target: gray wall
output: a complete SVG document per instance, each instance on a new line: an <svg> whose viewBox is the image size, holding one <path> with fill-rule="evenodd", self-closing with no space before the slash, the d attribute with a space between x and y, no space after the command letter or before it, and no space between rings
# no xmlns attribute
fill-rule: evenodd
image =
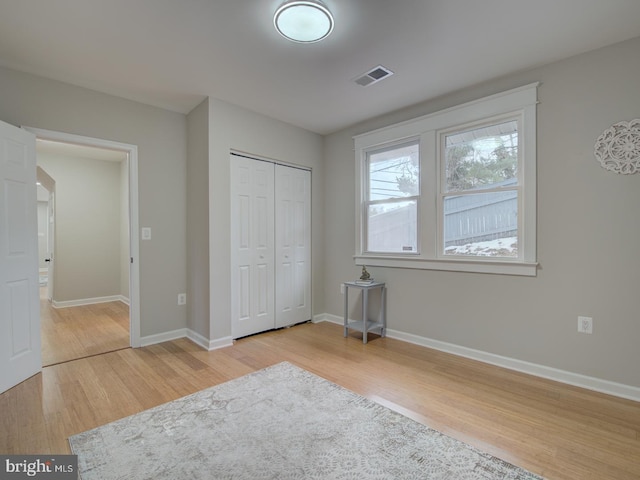
<svg viewBox="0 0 640 480"><path fill-rule="evenodd" d="M540 81L538 115L538 259L541 267L536 278L371 267L372 277L388 282L388 325L390 329L636 387L640 386L640 321L637 288L640 283L640 224L637 210L640 203L640 175L622 176L603 170L594 159L593 150L597 137L613 123L640 117L640 97L638 89L640 74L640 38L515 75L506 77L377 118L325 137L325 207L326 217L324 234L325 260L325 304L327 314L343 315L339 283L357 277L360 269L354 265L355 173L352 136L536 81ZM577 315L594 317L594 334L588 335L577 333Z"/></svg>
<svg viewBox="0 0 640 480"><path fill-rule="evenodd" d="M56 181L55 216L56 225L55 234L54 302L71 301L102 297L117 296L121 294L121 167L119 162L59 156L39 153L37 163Z"/></svg>
<svg viewBox="0 0 640 480"><path fill-rule="evenodd" d="M322 312L323 282L324 269L323 262L323 228L324 224L322 195L324 170L322 154L323 150L323 141L321 136L291 125L254 113L219 100L209 99L209 211L211 320L210 339L219 339L231 336L230 281L230 191L229 187L230 171L230 150L234 149L285 162L312 168L312 296L314 313Z"/></svg>
<svg viewBox="0 0 640 480"><path fill-rule="evenodd" d="M186 291L186 116L82 88L0 67L0 119L8 123L70 133L131 144L138 146L139 219L141 226L152 227L152 240L140 243L140 297L141 333L142 337L186 327L186 308L177 306L177 294Z"/></svg>
<svg viewBox="0 0 640 480"><path fill-rule="evenodd" d="M187 327L205 338L210 339L209 251L209 114L209 100L205 99L201 104L191 111L187 117L188 134L187 195L187 290L188 294L187 305Z"/></svg>

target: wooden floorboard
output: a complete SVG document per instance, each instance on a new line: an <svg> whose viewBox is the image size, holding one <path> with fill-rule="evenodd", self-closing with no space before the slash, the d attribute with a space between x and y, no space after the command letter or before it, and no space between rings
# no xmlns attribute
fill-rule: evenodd
<svg viewBox="0 0 640 480"><path fill-rule="evenodd" d="M40 287L40 307L42 350L42 361L44 366L52 365L89 356L102 354L130 346L129 323L129 309L127 305L119 301L63 308L54 308L46 297L46 287Z"/></svg>
<svg viewBox="0 0 640 480"><path fill-rule="evenodd" d="M328 323L307 324L241 339L233 346L209 352L184 339L137 349L126 349L51 366L0 396L0 452L26 454L69 453L67 437L282 361L288 361L382 404L431 427L550 479L640 479L640 403L601 394L458 357L392 339L375 337L366 345L362 344L360 334L354 333L343 339L341 326Z"/></svg>

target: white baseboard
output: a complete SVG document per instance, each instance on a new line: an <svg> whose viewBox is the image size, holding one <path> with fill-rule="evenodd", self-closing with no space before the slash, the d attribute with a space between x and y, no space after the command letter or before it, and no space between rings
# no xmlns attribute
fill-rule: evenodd
<svg viewBox="0 0 640 480"><path fill-rule="evenodd" d="M167 332L146 336L140 338L140 346L143 347L165 342L187 337L188 328L179 329Z"/></svg>
<svg viewBox="0 0 640 480"><path fill-rule="evenodd" d="M640 401L640 388L600 379L511 358L432 339L387 328L386 333L388 337L478 361L543 378L607 394L635 401ZM343 317L329 314L314 315L313 323L318 323L324 321L343 325Z"/></svg>
<svg viewBox="0 0 640 480"><path fill-rule="evenodd" d="M208 349L209 351L217 349L224 348L229 346L233 346L233 338L230 336L226 337L225 337L218 339L214 339L209 341L209 347Z"/></svg>
<svg viewBox="0 0 640 480"><path fill-rule="evenodd" d="M187 329L187 337L192 341L203 348L209 351L215 350L221 348L227 347L233 345L232 337L222 337L224 338L210 340L198 333L190 329Z"/></svg>
<svg viewBox="0 0 640 480"><path fill-rule="evenodd" d="M141 341L140 346L143 347L165 342L175 340L182 338L187 338L199 346L209 351L234 345L231 337L222 337L224 338L210 340L198 333L188 328L183 328L171 331L153 335L141 337Z"/></svg>
<svg viewBox="0 0 640 480"><path fill-rule="evenodd" d="M190 329L185 329L187 330L186 335L187 338L201 347L209 351L208 345L209 347L209 340L202 335Z"/></svg>
<svg viewBox="0 0 640 480"><path fill-rule="evenodd" d="M114 295L112 296L98 297L81 299L64 301L52 301L52 306L55 308L63 308L79 306L119 301L129 305L129 299L121 295Z"/></svg>

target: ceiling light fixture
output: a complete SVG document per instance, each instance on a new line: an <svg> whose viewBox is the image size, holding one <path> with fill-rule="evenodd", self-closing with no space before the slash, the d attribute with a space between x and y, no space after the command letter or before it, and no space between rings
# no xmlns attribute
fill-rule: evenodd
<svg viewBox="0 0 640 480"><path fill-rule="evenodd" d="M275 27L280 34L289 40L300 43L312 43L317 42L325 38L332 32L334 25L333 16L327 7L319 1L315 0L290 0L282 4L276 11L274 15L274 23Z"/></svg>

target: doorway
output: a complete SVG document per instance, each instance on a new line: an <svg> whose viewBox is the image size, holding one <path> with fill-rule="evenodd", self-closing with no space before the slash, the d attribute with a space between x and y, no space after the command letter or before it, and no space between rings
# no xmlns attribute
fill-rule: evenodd
<svg viewBox="0 0 640 480"><path fill-rule="evenodd" d="M36 129L27 128L36 134L37 165L54 180L55 192L49 199L52 248L47 252L40 252L48 264L41 271L41 325L43 366L140 345L138 240L137 169L137 147L110 141Z"/></svg>

